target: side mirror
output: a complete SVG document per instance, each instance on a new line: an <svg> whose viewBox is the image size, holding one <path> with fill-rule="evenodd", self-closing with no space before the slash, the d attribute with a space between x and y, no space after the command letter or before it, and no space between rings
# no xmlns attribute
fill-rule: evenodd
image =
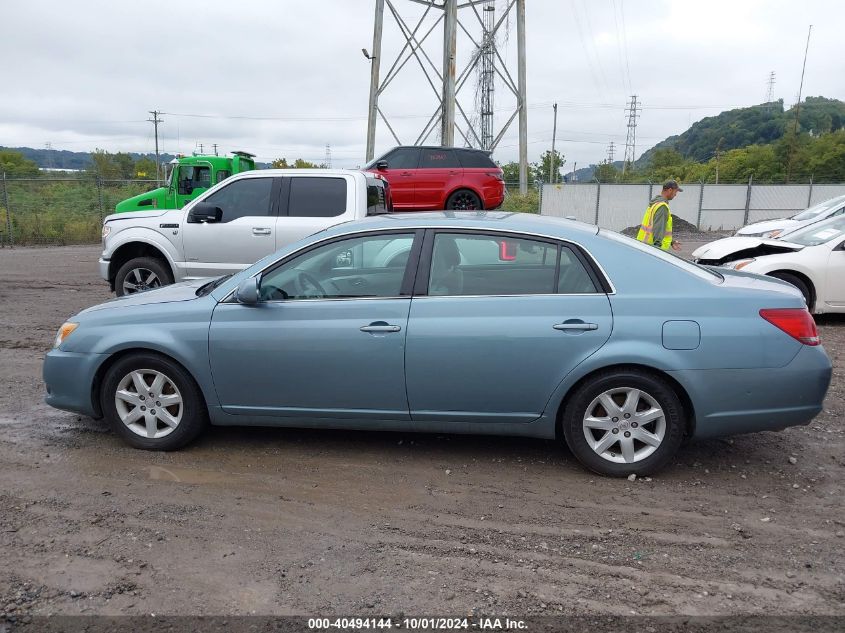
<svg viewBox="0 0 845 633"><path fill-rule="evenodd" d="M236 290L234 298L241 304L252 305L259 303L259 281L257 277L250 277L241 282Z"/></svg>
<svg viewBox="0 0 845 633"><path fill-rule="evenodd" d="M206 223L221 222L223 213L221 208L208 203L201 202L193 206L188 215L187 223Z"/></svg>
<svg viewBox="0 0 845 633"><path fill-rule="evenodd" d="M384 170L388 168L388 162L385 160L379 160L376 164L376 168L379 170Z"/></svg>

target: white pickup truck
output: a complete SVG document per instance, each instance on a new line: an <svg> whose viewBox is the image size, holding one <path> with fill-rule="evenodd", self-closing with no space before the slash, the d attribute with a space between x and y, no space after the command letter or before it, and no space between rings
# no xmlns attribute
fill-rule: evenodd
<svg viewBox="0 0 845 633"><path fill-rule="evenodd" d="M103 251L99 262L100 274L119 296L185 280L222 275L238 271L280 248L329 226L371 215L391 212L392 206L388 182L376 175L354 170L285 169L250 171L233 176L215 186L181 209L119 213L106 217L103 226Z"/></svg>

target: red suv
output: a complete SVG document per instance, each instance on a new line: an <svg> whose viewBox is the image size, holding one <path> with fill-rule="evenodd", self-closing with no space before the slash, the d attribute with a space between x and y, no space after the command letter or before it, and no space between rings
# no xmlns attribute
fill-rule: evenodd
<svg viewBox="0 0 845 633"><path fill-rule="evenodd" d="M395 210L471 210L494 209L500 206L504 200L505 188L502 169L495 164L487 151L465 148L416 146L400 146L368 164L365 169L383 176L389 183Z"/></svg>

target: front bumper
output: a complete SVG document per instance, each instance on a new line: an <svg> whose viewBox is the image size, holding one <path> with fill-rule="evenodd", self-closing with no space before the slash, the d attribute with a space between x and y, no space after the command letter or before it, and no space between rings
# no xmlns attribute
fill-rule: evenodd
<svg viewBox="0 0 845 633"><path fill-rule="evenodd" d="M47 392L45 402L52 407L83 414L95 418L102 417L99 404L94 401L95 378L98 370L108 355L68 352L53 349L45 356L42 373Z"/></svg>
<svg viewBox="0 0 845 633"><path fill-rule="evenodd" d="M107 281L110 281L109 276L110 260L101 258L98 261L98 266L100 277Z"/></svg>

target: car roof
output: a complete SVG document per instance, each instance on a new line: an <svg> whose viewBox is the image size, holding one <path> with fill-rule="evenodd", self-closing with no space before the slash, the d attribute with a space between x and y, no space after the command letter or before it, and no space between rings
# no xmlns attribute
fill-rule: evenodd
<svg viewBox="0 0 845 633"><path fill-rule="evenodd" d="M597 235L598 226L562 218L526 213L499 211L462 212L442 211L436 212L392 213L379 215L349 222L327 229L327 234L340 234L355 230L376 230L394 228L403 229L414 228L480 229L491 231L512 231L548 235L553 237L570 238L580 235Z"/></svg>

